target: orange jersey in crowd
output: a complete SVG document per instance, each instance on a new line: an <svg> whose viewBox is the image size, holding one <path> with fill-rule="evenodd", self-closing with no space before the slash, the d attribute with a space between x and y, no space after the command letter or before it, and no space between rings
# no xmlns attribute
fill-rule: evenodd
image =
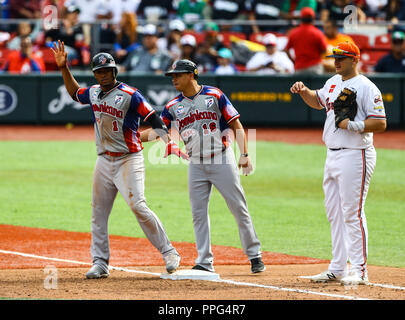
<svg viewBox="0 0 405 320"><path fill-rule="evenodd" d="M11 73L27 73L36 72L45 73L45 65L43 59L35 53L31 53L33 54L30 60L27 56L23 56L20 51L13 51L9 53L3 69L1 70Z"/></svg>

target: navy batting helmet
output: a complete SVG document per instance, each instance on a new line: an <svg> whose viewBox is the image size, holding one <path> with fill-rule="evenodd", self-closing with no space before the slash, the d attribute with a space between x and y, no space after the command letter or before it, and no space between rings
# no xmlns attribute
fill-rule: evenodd
<svg viewBox="0 0 405 320"><path fill-rule="evenodd" d="M91 64L91 69L94 73L94 71L102 68L114 68L115 72L114 75L116 76L118 72L118 68L117 67L114 59L111 54L102 52L97 54L93 57Z"/></svg>
<svg viewBox="0 0 405 320"><path fill-rule="evenodd" d="M171 70L170 70L165 73L166 76L169 76L174 73L193 73L196 79L198 76L198 69L195 63L191 61L186 59L181 59L183 60L178 60L173 63Z"/></svg>

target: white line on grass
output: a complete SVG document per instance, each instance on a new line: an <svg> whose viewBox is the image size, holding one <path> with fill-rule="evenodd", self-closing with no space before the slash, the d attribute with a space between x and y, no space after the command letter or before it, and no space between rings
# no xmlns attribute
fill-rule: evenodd
<svg viewBox="0 0 405 320"><path fill-rule="evenodd" d="M368 300L370 299L353 296L342 295L313 291L309 290L290 288L280 287L268 285L263 285L254 283L240 282L235 281L231 280L221 279L219 280L207 280L207 281L227 283L239 286L247 286L263 288L270 289L278 291L283 291L316 295L347 299L352 300ZM41 256L25 253L3 250L0 249L0 253L7 254L11 254L31 258L39 259L62 262L84 265L93 265L90 263L73 260L63 259ZM133 273L146 274L151 275L160 276L160 273L156 273L145 271L130 269L119 267L109 266L109 270L114 270ZM369 283L370 286L375 286L392 289L401 290L405 290L405 287L394 286L386 284Z"/></svg>

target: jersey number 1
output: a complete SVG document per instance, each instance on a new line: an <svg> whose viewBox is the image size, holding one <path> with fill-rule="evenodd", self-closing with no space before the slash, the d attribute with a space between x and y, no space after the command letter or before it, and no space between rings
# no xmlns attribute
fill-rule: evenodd
<svg viewBox="0 0 405 320"><path fill-rule="evenodd" d="M112 124L113 128L114 133L115 132L118 132L119 130L117 120L113 120Z"/></svg>

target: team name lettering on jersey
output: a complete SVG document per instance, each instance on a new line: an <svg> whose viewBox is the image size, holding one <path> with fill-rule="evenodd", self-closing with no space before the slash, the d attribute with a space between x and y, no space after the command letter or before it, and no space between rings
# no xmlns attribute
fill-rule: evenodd
<svg viewBox="0 0 405 320"><path fill-rule="evenodd" d="M92 105L92 107L94 112L99 112L106 113L118 118L123 118L123 111L115 108L106 104L106 102L103 103L99 105L95 104Z"/></svg>
<svg viewBox="0 0 405 320"><path fill-rule="evenodd" d="M178 130L181 131L182 129L198 120L209 119L213 120L217 120L218 118L217 114L215 112L205 111L201 112L197 109L196 108L195 112L190 112L186 117L179 119L177 119Z"/></svg>
<svg viewBox="0 0 405 320"><path fill-rule="evenodd" d="M333 106L333 102L330 102L330 98L328 97L325 102L325 108L327 112L334 109Z"/></svg>

